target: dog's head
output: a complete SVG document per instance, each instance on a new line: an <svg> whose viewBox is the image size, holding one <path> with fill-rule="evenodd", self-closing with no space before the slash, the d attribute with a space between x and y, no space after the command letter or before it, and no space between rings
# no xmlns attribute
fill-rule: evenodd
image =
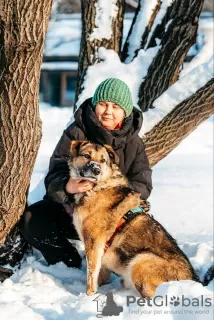
<svg viewBox="0 0 214 320"><path fill-rule="evenodd" d="M71 150L71 157L68 163L69 164L70 172L71 177L76 178L80 178L90 180L96 183L107 180L111 176L112 172L112 168L113 164L119 164L119 158L110 146L106 145L101 145L92 143L88 141L72 141L71 147L70 152Z"/></svg>

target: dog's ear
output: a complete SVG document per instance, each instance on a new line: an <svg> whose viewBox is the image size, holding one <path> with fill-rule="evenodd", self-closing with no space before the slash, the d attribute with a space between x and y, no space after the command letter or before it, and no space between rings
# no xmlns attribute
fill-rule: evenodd
<svg viewBox="0 0 214 320"><path fill-rule="evenodd" d="M81 147L88 143L88 141L84 140L85 141L79 140L73 140L71 143L70 151L73 156L76 156L77 155L79 150L80 150L80 146Z"/></svg>
<svg viewBox="0 0 214 320"><path fill-rule="evenodd" d="M105 144L104 146L106 149L109 155L111 161L116 164L118 165L119 163L119 158L112 148L111 146Z"/></svg>

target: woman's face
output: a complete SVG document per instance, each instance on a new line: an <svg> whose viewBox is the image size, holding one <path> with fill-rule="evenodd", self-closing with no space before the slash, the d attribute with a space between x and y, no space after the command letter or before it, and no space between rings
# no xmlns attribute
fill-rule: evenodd
<svg viewBox="0 0 214 320"><path fill-rule="evenodd" d="M98 102L95 109L95 113L102 125L104 127L109 130L113 130L120 122L124 120L125 116L125 111L118 105L112 102L106 101L100 102Z"/></svg>

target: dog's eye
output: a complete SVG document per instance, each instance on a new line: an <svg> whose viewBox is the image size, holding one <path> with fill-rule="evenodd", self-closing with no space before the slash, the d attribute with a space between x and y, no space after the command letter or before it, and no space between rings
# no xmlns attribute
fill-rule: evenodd
<svg viewBox="0 0 214 320"><path fill-rule="evenodd" d="M102 163L106 162L105 161L105 159L103 158L99 161Z"/></svg>
<svg viewBox="0 0 214 320"><path fill-rule="evenodd" d="M89 154L85 154L83 155L86 159L90 159L91 158Z"/></svg>

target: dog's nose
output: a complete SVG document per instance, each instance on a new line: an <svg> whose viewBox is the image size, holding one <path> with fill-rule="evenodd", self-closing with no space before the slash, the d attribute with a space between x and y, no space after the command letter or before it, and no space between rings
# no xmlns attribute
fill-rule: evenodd
<svg viewBox="0 0 214 320"><path fill-rule="evenodd" d="M84 170L82 168L80 171L80 176L84 177Z"/></svg>
<svg viewBox="0 0 214 320"><path fill-rule="evenodd" d="M97 167L92 167L92 173L96 175L99 175L101 170Z"/></svg>
<svg viewBox="0 0 214 320"><path fill-rule="evenodd" d="M101 171L100 165L96 162L95 161L91 161L89 165L93 174L95 175L99 175Z"/></svg>

